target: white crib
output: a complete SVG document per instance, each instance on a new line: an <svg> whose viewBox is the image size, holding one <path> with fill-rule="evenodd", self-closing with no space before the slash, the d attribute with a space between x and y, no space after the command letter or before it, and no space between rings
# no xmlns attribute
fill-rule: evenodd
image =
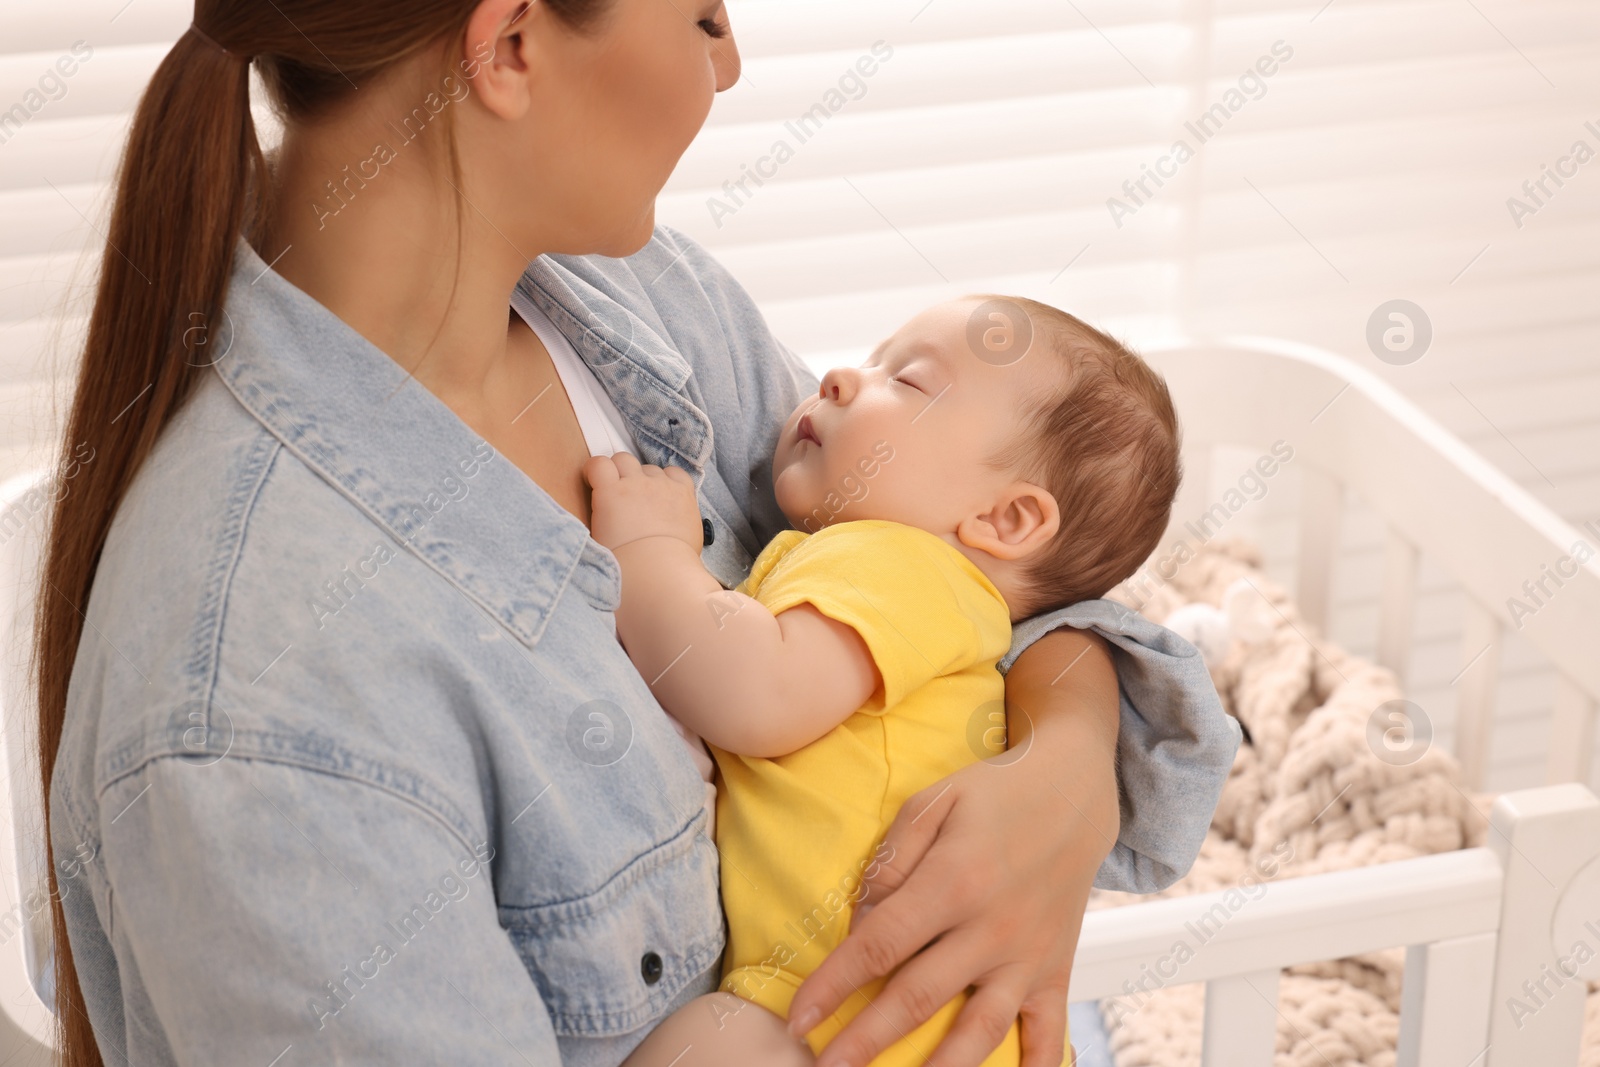
<svg viewBox="0 0 1600 1067"><path fill-rule="evenodd" d="M1505 605L1582 539L1576 531L1376 377L1332 354L1279 341L1252 339L1172 347L1147 353L1170 383L1185 427L1187 480L1168 540L1218 497L1204 477L1209 449L1240 444L1264 449L1276 440L1291 441L1304 478L1296 597L1308 621L1325 621L1340 509L1347 489L1384 518L1387 530L1378 662L1404 674L1419 557L1424 552L1447 570L1469 597L1454 745L1468 782L1481 781L1494 715L1499 650L1508 626L1515 625L1561 672L1545 787L1502 795L1494 808L1488 847L1277 883L1227 922L1175 976L1157 974L1162 984L1205 981L1205 1067L1271 1067L1277 1021L1275 998L1280 968L1387 948L1407 947L1399 1052L1400 1067L1562 1067L1577 1063L1587 979L1600 978L1600 956L1558 982L1547 977L1582 944L1600 955L1600 803L1586 786L1600 683L1600 564L1593 559L1575 570L1533 615L1514 620ZM1074 1000L1123 995L1151 982L1151 971L1194 922L1221 902L1222 892L1091 913L1085 923L1071 987ZM1534 1012L1512 1012L1512 997Z"/></svg>
<svg viewBox="0 0 1600 1067"><path fill-rule="evenodd" d="M1116 996L1151 983L1207 982L1204 1063L1209 1067L1271 1067L1280 968L1398 946L1407 947L1400 1059L1402 1067L1558 1067L1576 1063L1584 1002L1582 981L1547 977L1578 941L1600 949L1600 799L1572 781L1501 796L1494 810L1490 846L1364 869L1276 882L1223 925L1179 971L1168 975L1162 962L1185 929L1221 902L1221 892L1091 913L1085 922L1071 988L1074 1000ZM1578 535L1382 383L1335 356L1281 343L1253 341L1171 348L1149 354L1169 379L1185 424L1191 470L1205 470L1204 452L1219 445L1294 440L1297 460L1317 472L1306 500L1299 598L1310 619L1326 602L1331 561L1330 512L1347 486L1384 515L1391 528L1381 646L1386 662L1402 663L1416 557L1423 551L1443 561L1474 596L1482 618L1462 655L1487 673L1494 668L1494 645L1509 620L1498 603L1528 575L1569 550ZM0 842L0 1062L47 1062L49 1013L36 988L50 933L43 901L38 805L29 746L32 707L21 666L41 517L27 495L40 489L31 475L0 486L0 593L7 658L1 687L7 832ZM1585 646L1600 626L1600 568L1591 562L1522 627L1563 673L1561 734L1551 750L1551 781L1582 777L1600 684L1600 661ZM1474 682L1456 744L1467 768L1480 763L1494 709L1492 679ZM1199 477L1186 490L1177 518L1201 512L1208 488ZM1537 1010L1518 1019L1507 1007L1513 997ZM1600 963L1592 961L1574 979L1600 976ZM1546 988L1531 1000L1524 982Z"/></svg>

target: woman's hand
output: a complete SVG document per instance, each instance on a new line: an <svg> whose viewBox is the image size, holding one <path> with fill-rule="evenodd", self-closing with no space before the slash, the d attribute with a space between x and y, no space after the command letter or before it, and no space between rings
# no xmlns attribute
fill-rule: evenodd
<svg viewBox="0 0 1600 1067"><path fill-rule="evenodd" d="M1017 660L1006 679L1010 749L1005 755L970 766L914 796L905 804L884 838L893 858L867 879L868 891L854 914L850 935L803 984L790 1006L790 1031L802 1035L838 1008L858 986L894 972L883 992L836 1036L818 1058L817 1067L861 1067L971 985L975 991L926 1067L976 1067L1021 1016L1024 1067L1057 1067L1063 1060L1068 984L1082 919L1094 877L1118 835L1119 813L1114 763L1119 708L1115 673L1103 639L1077 631L1059 630L1037 641Z"/></svg>

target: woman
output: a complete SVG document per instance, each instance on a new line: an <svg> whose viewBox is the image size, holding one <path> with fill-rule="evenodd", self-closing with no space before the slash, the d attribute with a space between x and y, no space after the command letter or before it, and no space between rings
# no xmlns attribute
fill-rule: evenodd
<svg viewBox="0 0 1600 1067"><path fill-rule="evenodd" d="M815 381L771 336L745 293L691 241L653 225L653 198L740 64L721 5L710 0L342 0L206 0L149 85L131 132L67 439L95 447L54 512L40 615L40 718L57 912L58 1007L67 1063L618 1063L671 1008L714 986L723 937L696 764L615 642L616 562L588 538L580 471L604 420L648 462L686 467L704 502L708 565L730 584L782 522L764 478L781 418ZM934 1064L975 1065L1020 1011L1030 1064L1058 1063L1068 973L1093 870L1109 885L1155 889L1192 861L1237 740L1190 648L1098 603L1019 627L1007 696L1033 723L1029 758L971 768L929 792L891 830L860 927L798 996L793 1014L830 1013L856 984L905 964L878 1003L827 1049L821 1062L862 1064L963 987L978 989ZM285 142L268 168L247 110L252 59L286 120ZM1120 814L1112 760L1124 761Z"/></svg>

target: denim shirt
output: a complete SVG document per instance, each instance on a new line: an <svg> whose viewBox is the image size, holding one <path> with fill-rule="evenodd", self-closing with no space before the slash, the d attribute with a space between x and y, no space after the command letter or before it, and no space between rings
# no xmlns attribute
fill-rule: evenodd
<svg viewBox="0 0 1600 1067"><path fill-rule="evenodd" d="M51 792L52 836L74 961L108 1064L618 1064L665 1013L715 985L723 942L715 847L705 834L701 784L690 756L615 639L619 568L582 525L383 353L273 271L241 241L214 365L137 474L115 516L89 600ZM817 381L770 333L748 295L700 247L661 227L631 258L541 257L519 281L593 369L635 431L643 461L689 469L713 536L704 561L730 586L783 524L767 470L781 421ZM1096 626L1114 639L1123 695L1124 830L1100 883L1153 890L1189 867L1238 742L1192 647L1124 610L1100 601L1019 628L1016 651L1060 621Z"/></svg>

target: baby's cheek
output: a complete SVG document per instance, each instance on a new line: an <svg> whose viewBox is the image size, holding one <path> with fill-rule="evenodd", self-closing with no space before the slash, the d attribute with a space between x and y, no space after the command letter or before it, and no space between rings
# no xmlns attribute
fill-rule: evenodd
<svg viewBox="0 0 1600 1067"><path fill-rule="evenodd" d="M937 464L909 462L915 454L909 449L897 454L893 462L882 466L877 476L869 482L869 496L860 507L871 510L874 516L930 530L943 526L945 514L954 501L966 495L958 488L960 473Z"/></svg>
<svg viewBox="0 0 1600 1067"><path fill-rule="evenodd" d="M815 494L809 491L804 470L797 464L792 463L784 468L775 471L774 491L779 506L794 528L807 529L801 521L816 505Z"/></svg>
<svg viewBox="0 0 1600 1067"><path fill-rule="evenodd" d="M865 498L869 491L868 483L852 469L845 472L840 478L838 484L838 490L847 501L858 502Z"/></svg>

